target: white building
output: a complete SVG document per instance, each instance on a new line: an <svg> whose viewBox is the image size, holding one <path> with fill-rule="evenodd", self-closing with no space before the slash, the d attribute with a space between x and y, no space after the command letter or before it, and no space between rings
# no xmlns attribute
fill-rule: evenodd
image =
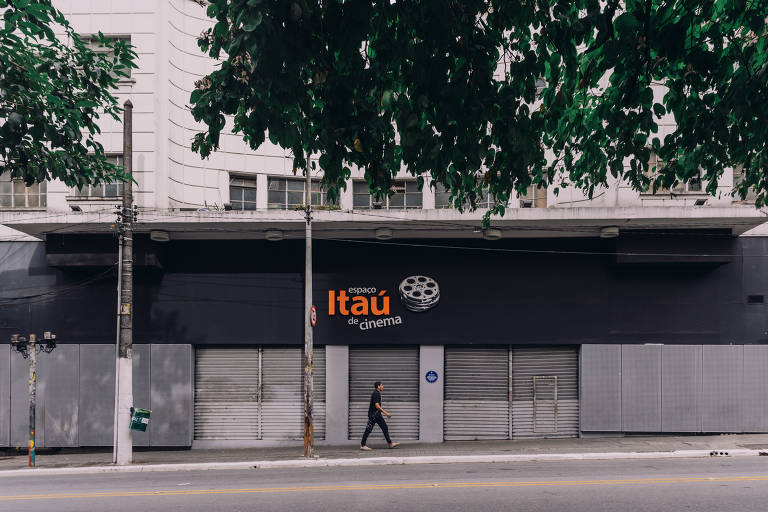
<svg viewBox="0 0 768 512"><path fill-rule="evenodd" d="M768 409L749 415L756 395L767 392L764 299L768 286L760 277L763 239L746 242L734 238L762 224L754 206L738 204L731 199L732 175L722 176L715 198L693 184L667 194L641 194L617 183L588 199L578 190L542 190L510 202L508 213L484 233L480 228L481 211L463 214L446 207L446 196L404 174L394 197L374 205L358 170L336 207L315 210L313 227L318 243L315 290L320 316L316 339L318 434L332 442L358 439L374 375L388 383L388 399L394 410L393 434L401 438L428 440L577 435L594 432L768 431ZM210 25L203 6L192 0L83 1L55 1L79 33L128 37L138 53L138 68L120 85L119 98L134 103L133 167L137 205L136 404L154 410L151 431L136 444L171 445L281 441L297 438L301 425L301 312L294 310L301 293L302 252L296 250L304 236L303 183L292 172L292 156L268 142L252 152L237 135L222 134L220 150L204 161L189 149L197 127L187 107L192 88L215 64L197 48L197 36ZM0 247L8 248L0 267L0 343L16 330L54 329L65 342L41 373L45 410L42 447L111 444L111 397L109 384L95 390L89 382L110 383L114 317L112 282L95 281L114 260L117 245L111 237L120 191L116 184L75 191L56 181L27 189L0 179ZM23 384L17 355L0 348L0 418L0 445L15 445L24 437L21 403L11 402L11 390ZM405 277L425 274L440 287L439 308L415 314L395 290ZM117 161L122 157L122 125L105 119L101 141ZM366 313L345 313L325 294L347 291L367 300ZM372 298L391 299L390 322L375 323ZM392 238L389 247L374 244Z"/></svg>

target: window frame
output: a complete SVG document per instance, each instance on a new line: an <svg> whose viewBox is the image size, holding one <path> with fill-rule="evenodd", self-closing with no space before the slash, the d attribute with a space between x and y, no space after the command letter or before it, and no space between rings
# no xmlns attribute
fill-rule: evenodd
<svg viewBox="0 0 768 512"><path fill-rule="evenodd" d="M423 191L419 189L417 180L399 179L394 181L393 185L394 195L387 195L380 200L375 200L374 196L370 194L368 181L358 179L353 181L352 185L353 199L353 209L362 210L380 209L393 210L410 210L423 209ZM367 195L368 199L367 206L357 204L357 199ZM399 201L398 196L402 197L402 207L398 204L393 204L393 200ZM409 197L414 198L414 203L408 202ZM357 189L364 187L365 192L357 191ZM401 192L396 189L402 188ZM418 196L418 201L415 200Z"/></svg>
<svg viewBox="0 0 768 512"><path fill-rule="evenodd" d="M698 189L691 190L692 182L682 183L680 182L671 189L665 188L660 188L654 193L652 189L653 185L651 181L649 190L639 193L646 198L652 197L673 196L705 195L703 179L701 175L701 170L699 168ZM649 164L649 169L646 175L653 180L659 168L663 167L664 163L653 151L650 151ZM655 165L657 170L653 170Z"/></svg>
<svg viewBox="0 0 768 512"><path fill-rule="evenodd" d="M89 49L96 53L105 54L109 54L108 48L99 44L98 34L79 34L79 36ZM129 45L133 44L131 34L104 34L104 37L108 39L124 41ZM119 83L134 83L135 79L133 76L133 68L129 67L123 70L128 76L117 76Z"/></svg>
<svg viewBox="0 0 768 512"><path fill-rule="evenodd" d="M306 184L305 178L282 176L276 175L274 176L267 176L267 209L276 210L298 210L303 208L306 202L305 193ZM327 189L319 178L312 178L311 185L312 207L316 209L338 209L338 202L330 202L327 193ZM301 194L301 202L289 202L289 194ZM279 193L283 196L280 202L271 200ZM282 188L273 188L273 183L279 184L282 180ZM289 187L289 183L293 184L293 187Z"/></svg>
<svg viewBox="0 0 768 512"><path fill-rule="evenodd" d="M258 209L257 180L255 176L246 176L234 174L230 174L229 187L229 203L232 210L237 211L252 211ZM233 188L242 190L241 199L233 199ZM245 198L245 190L253 190L254 195L252 200ZM243 207L236 207L238 205Z"/></svg>
<svg viewBox="0 0 768 512"><path fill-rule="evenodd" d="M87 193L84 194L81 190L76 187L71 187L66 198L69 201L119 201L123 199L124 183L119 181L114 182L86 185L83 188L87 187ZM124 159L122 152L109 152L104 154L107 160L116 159L110 162L115 165L123 166ZM116 195L107 195L108 187L115 187ZM99 189L99 193L95 194L93 192L97 186Z"/></svg>
<svg viewBox="0 0 768 512"><path fill-rule="evenodd" d="M9 173L0 175L0 210L22 209L26 210L35 209L47 209L47 181L43 181L27 187L22 180L17 178L11 178ZM22 196L23 193L24 205L15 204L18 197ZM9 198L9 205L2 205L2 198ZM30 205L30 197L36 197L36 204ZM7 192L3 191L6 187L2 185L8 183ZM34 190L38 192L30 194Z"/></svg>
<svg viewBox="0 0 768 512"><path fill-rule="evenodd" d="M435 200L435 209L455 209L455 207L450 200L450 194L441 183L435 183L435 192L434 196ZM495 202L495 197L492 201L488 188L484 188L481 200L477 202L477 208L490 208ZM446 203L440 203L438 199L442 195L444 194ZM465 200L464 207L468 209L469 205Z"/></svg>

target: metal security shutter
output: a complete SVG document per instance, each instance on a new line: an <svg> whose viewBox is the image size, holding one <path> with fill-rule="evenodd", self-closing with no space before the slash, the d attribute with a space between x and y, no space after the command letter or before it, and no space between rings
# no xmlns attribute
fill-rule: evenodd
<svg viewBox="0 0 768 512"><path fill-rule="evenodd" d="M507 348L483 348L445 347L444 390L444 438L448 440L509 439L509 352Z"/></svg>
<svg viewBox="0 0 768 512"><path fill-rule="evenodd" d="M578 435L579 423L578 379L578 347L548 347L546 348L513 348L511 356L512 374L512 425L514 438L531 437L569 437Z"/></svg>
<svg viewBox="0 0 768 512"><path fill-rule="evenodd" d="M325 347L319 347L314 349L313 358L313 412L314 436L316 440L325 440L326 399L326 368ZM302 412L302 422L303 420L303 410Z"/></svg>
<svg viewBox="0 0 768 512"><path fill-rule="evenodd" d="M303 361L302 348L262 348L262 438L286 440L303 439Z"/></svg>
<svg viewBox="0 0 768 512"><path fill-rule="evenodd" d="M198 348L196 352L194 418L194 435L196 440L252 440L259 439L260 416L258 399L259 379L259 350L255 348L210 348Z"/></svg>
<svg viewBox="0 0 768 512"><path fill-rule="evenodd" d="M392 440L419 439L419 348L393 348L379 349L350 347L349 352L349 438L358 440L362 437L367 421L368 408L375 381L381 381L385 384L382 396L382 407L392 414L392 418L387 420ZM380 429L376 426L370 439L375 440L383 439Z"/></svg>

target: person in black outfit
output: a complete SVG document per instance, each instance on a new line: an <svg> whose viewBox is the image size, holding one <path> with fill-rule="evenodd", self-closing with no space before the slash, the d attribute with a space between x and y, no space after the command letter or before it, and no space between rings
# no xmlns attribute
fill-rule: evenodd
<svg viewBox="0 0 768 512"><path fill-rule="evenodd" d="M371 448L366 445L368 437L372 431L375 424L379 425L390 448L396 448L401 443L393 442L389 435L388 427L382 415L386 415L389 419L392 415L382 408L381 403L381 392L384 388L383 384L380 380L375 383L375 389L371 396L368 413L368 422L365 431L363 435L360 450L371 451Z"/></svg>

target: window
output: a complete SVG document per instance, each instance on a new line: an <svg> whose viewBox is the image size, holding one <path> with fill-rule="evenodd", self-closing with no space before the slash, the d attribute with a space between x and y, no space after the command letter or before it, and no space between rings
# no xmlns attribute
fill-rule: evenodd
<svg viewBox="0 0 768 512"><path fill-rule="evenodd" d="M657 195L664 194L697 194L702 193L703 189L701 177L699 176L690 179L687 183L677 183L671 190L665 188L659 187L656 192ZM652 180L648 190L643 193L653 195L653 182L660 173L664 166L664 161L653 152L650 152L649 167L647 176Z"/></svg>
<svg viewBox="0 0 768 512"><path fill-rule="evenodd" d="M268 177L268 209L298 209L304 206L305 202L304 194L305 186L305 179L301 178L290 178ZM311 200L313 207L319 208L323 208L335 206L335 203L329 202L326 187L322 185L319 180L312 180L311 189Z"/></svg>
<svg viewBox="0 0 768 512"><path fill-rule="evenodd" d="M435 208L442 209L453 208L453 205L450 200L450 194L443 184L437 183L435 191ZM477 201L477 208L490 208L493 204L494 200L487 189L484 189L481 199ZM466 208L470 207L468 201L464 201L464 207Z"/></svg>
<svg viewBox="0 0 768 512"><path fill-rule="evenodd" d="M525 194L520 197L520 208L547 208L547 186L532 184L527 187Z"/></svg>
<svg viewBox="0 0 768 512"><path fill-rule="evenodd" d="M362 180L357 180L353 182L353 208L358 209L418 209L422 208L422 192L419 188L417 182L412 180L398 180L394 182L392 189L394 193L390 196L388 196L378 199L371 195L368 183Z"/></svg>
<svg viewBox="0 0 768 512"><path fill-rule="evenodd" d="M743 166L739 165L733 169L733 189L734 189L732 193L734 202L747 202L754 203L757 197L757 194L754 189L750 187L747 192L746 197L742 199L735 189L746 177L743 168Z"/></svg>
<svg viewBox="0 0 768 512"><path fill-rule="evenodd" d="M107 55L111 53L109 48L102 46L97 36L81 36L81 37L88 47L94 52ZM131 36L129 35L125 36L105 35L106 38L118 41L123 41L130 45L131 43ZM119 76L119 80L130 80L132 68L127 67L122 71L129 76Z"/></svg>
<svg viewBox="0 0 768 512"><path fill-rule="evenodd" d="M47 181L27 187L22 180L15 179L11 179L8 174L0 175L0 208L44 208L47 204Z"/></svg>
<svg viewBox="0 0 768 512"><path fill-rule="evenodd" d="M105 183L90 185L86 185L81 188L75 188L71 189L71 199L81 200L102 199L118 199L122 197L123 193L123 182L114 182L112 183ZM122 154L106 155L106 160L111 164L122 167L124 163Z"/></svg>
<svg viewBox="0 0 768 512"><path fill-rule="evenodd" d="M256 180L243 177L230 176L230 203L233 210L255 210L257 207L256 193L257 189Z"/></svg>

